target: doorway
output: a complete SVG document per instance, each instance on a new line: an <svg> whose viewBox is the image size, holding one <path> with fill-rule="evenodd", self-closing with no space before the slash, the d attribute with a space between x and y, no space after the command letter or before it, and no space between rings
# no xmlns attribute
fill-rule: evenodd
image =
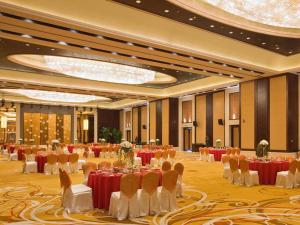
<svg viewBox="0 0 300 225"><path fill-rule="evenodd" d="M192 149L192 127L186 127L184 128L183 129L183 150L186 151L191 151Z"/></svg>
<svg viewBox="0 0 300 225"><path fill-rule="evenodd" d="M131 142L131 130L126 130L126 140L130 142Z"/></svg>
<svg viewBox="0 0 300 225"><path fill-rule="evenodd" d="M240 129L239 125L231 125L231 146L234 147L239 147L240 145Z"/></svg>

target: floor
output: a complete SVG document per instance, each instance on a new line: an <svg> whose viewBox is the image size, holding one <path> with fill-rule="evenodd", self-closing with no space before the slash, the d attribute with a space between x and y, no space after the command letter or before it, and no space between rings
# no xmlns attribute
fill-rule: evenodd
<svg viewBox="0 0 300 225"><path fill-rule="evenodd" d="M58 175L46 176L42 174L24 174L21 172L22 168L22 162L16 161L7 161L4 157L0 158L0 224L116 224L153 224L157 225L172 224L213 224L218 225L241 224L245 225L250 224L267 224L274 225L293 224L291 225L300 224L300 189L285 189L272 186L265 186L247 187L229 184L228 181L222 178L223 169L220 162L211 163L199 161L197 153L179 153L176 160L183 162L185 166L184 176L183 180L184 184L184 197L178 199L178 209L174 212L152 217L137 218L120 222L107 216L107 212L100 210L96 210L82 214L67 214L61 206L61 200ZM82 173L72 174L71 177L73 183L81 183L83 179ZM99 162L99 158L90 160Z"/></svg>

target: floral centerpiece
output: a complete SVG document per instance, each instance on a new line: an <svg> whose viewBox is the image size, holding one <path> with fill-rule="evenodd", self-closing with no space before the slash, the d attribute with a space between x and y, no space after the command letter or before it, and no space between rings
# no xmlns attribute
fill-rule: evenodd
<svg viewBox="0 0 300 225"><path fill-rule="evenodd" d="M261 140L256 149L256 154L257 158L261 158L265 157L266 158L268 157L269 145L268 141L265 140Z"/></svg>
<svg viewBox="0 0 300 225"><path fill-rule="evenodd" d="M161 140L157 139L155 141L156 145L159 145L160 141Z"/></svg>
<svg viewBox="0 0 300 225"><path fill-rule="evenodd" d="M105 144L106 140L107 139L101 138L99 140L101 144Z"/></svg>
<svg viewBox="0 0 300 225"><path fill-rule="evenodd" d="M18 139L18 144L20 144L21 146L23 139L21 138Z"/></svg>
<svg viewBox="0 0 300 225"><path fill-rule="evenodd" d="M216 148L220 149L222 147L222 143L221 139L217 139L216 142Z"/></svg>
<svg viewBox="0 0 300 225"><path fill-rule="evenodd" d="M52 141L52 150L57 150L60 142L58 142L60 141L55 139L53 140Z"/></svg>
<svg viewBox="0 0 300 225"><path fill-rule="evenodd" d="M128 166L128 167L133 168L134 160L134 154L132 146L132 143L131 143L127 141L123 141L120 145L120 148L118 154L119 161L122 161L122 157L125 160Z"/></svg>

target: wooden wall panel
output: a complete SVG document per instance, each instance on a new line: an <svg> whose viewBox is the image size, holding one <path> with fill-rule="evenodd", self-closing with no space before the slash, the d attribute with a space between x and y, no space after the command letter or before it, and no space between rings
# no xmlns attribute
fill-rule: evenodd
<svg viewBox="0 0 300 225"><path fill-rule="evenodd" d="M205 144L206 130L206 95L200 95L195 97L197 98L195 99L196 103L196 119L198 126L194 129L196 129L196 143L201 143Z"/></svg>
<svg viewBox="0 0 300 225"><path fill-rule="evenodd" d="M298 89L298 75L292 74L287 74L287 80L288 88L287 93L288 97L287 106L287 150L290 151L297 151L298 149L298 138L299 132L298 127L299 117L299 110L298 106L299 102Z"/></svg>
<svg viewBox="0 0 300 225"><path fill-rule="evenodd" d="M225 92L223 91L219 92L217 92L213 94L213 145L215 145L217 139L221 139L223 145L224 145L225 137L225 127L224 123L225 119ZM223 123L223 125L219 125L218 119L222 119Z"/></svg>
<svg viewBox="0 0 300 225"><path fill-rule="evenodd" d="M287 104L287 85L285 76L281 76L279 77L275 77L270 79L270 150L285 150L287 142L286 141L286 131L287 125L286 121L287 116L286 112Z"/></svg>
<svg viewBox="0 0 300 225"><path fill-rule="evenodd" d="M138 143L141 143L141 137L142 129L141 114L141 107L138 107Z"/></svg>
<svg viewBox="0 0 300 225"><path fill-rule="evenodd" d="M177 147L179 144L179 138L178 134L179 126L179 102L178 98L169 98L169 144L175 146L173 147Z"/></svg>
<svg viewBox="0 0 300 225"><path fill-rule="evenodd" d="M162 102L162 134L162 139L161 143L164 145L168 145L169 143L169 111L169 99L163 99Z"/></svg>
<svg viewBox="0 0 300 225"><path fill-rule="evenodd" d="M264 139L266 140L270 140L270 127L269 100L269 78L265 78L263 79L259 79L255 81L255 146L257 146L260 141Z"/></svg>
<svg viewBox="0 0 300 225"><path fill-rule="evenodd" d="M57 114L56 119L56 139L60 141L62 143L64 143L64 135L63 120L63 115L61 114Z"/></svg>
<svg viewBox="0 0 300 225"><path fill-rule="evenodd" d="M51 144L53 139L54 141L56 138L56 114L49 114L48 117L48 143Z"/></svg>
<svg viewBox="0 0 300 225"><path fill-rule="evenodd" d="M31 138L35 140L34 141L33 144L38 145L40 144L40 113L32 113L31 116L32 121L31 122L32 130L32 134Z"/></svg>
<svg viewBox="0 0 300 225"><path fill-rule="evenodd" d="M152 102L150 102L149 107L149 118L150 116L149 121L150 121L149 124L149 132L150 138L149 136L150 141L152 139L156 139L156 102L154 101Z"/></svg>
<svg viewBox="0 0 300 225"><path fill-rule="evenodd" d="M162 138L162 100L158 100L157 102L156 100L156 139L159 139L161 144Z"/></svg>
<svg viewBox="0 0 300 225"><path fill-rule="evenodd" d="M106 127L119 129L119 110L103 109L98 109L98 134L102 127Z"/></svg>
<svg viewBox="0 0 300 225"><path fill-rule="evenodd" d="M63 118L63 127L64 143L66 144L70 144L71 142L71 115L64 115ZM92 124L89 124L89 129L91 129L93 127Z"/></svg>
<svg viewBox="0 0 300 225"><path fill-rule="evenodd" d="M207 143L210 147L211 146L214 144L213 141L213 107L213 95L214 94L210 93L206 95L206 133Z"/></svg>
<svg viewBox="0 0 300 225"><path fill-rule="evenodd" d="M46 145L48 141L48 114L41 114L40 117L41 122L40 125L40 144L42 145Z"/></svg>
<svg viewBox="0 0 300 225"><path fill-rule="evenodd" d="M119 119L120 117L119 122L119 126L120 130L122 133L122 137L123 137L126 135L122 132L124 132L124 110L120 110L119 113Z"/></svg>
<svg viewBox="0 0 300 225"><path fill-rule="evenodd" d="M254 81L250 81L250 82L241 83L240 86L240 90L241 116L240 121L241 131L241 148L244 149L254 149L254 135L255 131L254 120L255 111L254 102Z"/></svg>
<svg viewBox="0 0 300 225"><path fill-rule="evenodd" d="M240 97L240 93L238 92L234 92L236 93L229 93L229 119L232 120L238 120L240 115Z"/></svg>
<svg viewBox="0 0 300 225"><path fill-rule="evenodd" d="M125 116L125 126L126 128L130 128L131 126L131 111L126 111Z"/></svg>
<svg viewBox="0 0 300 225"><path fill-rule="evenodd" d="M192 121L192 100L187 100L189 101L183 101L182 104L182 122L185 123L191 123Z"/></svg>
<svg viewBox="0 0 300 225"><path fill-rule="evenodd" d="M136 142L138 141L138 108L133 108L132 111L132 133L133 141Z"/></svg>
<svg viewBox="0 0 300 225"><path fill-rule="evenodd" d="M147 122L147 106L142 106L141 109L141 141L142 143L146 143L147 141L147 131L148 127Z"/></svg>
<svg viewBox="0 0 300 225"><path fill-rule="evenodd" d="M31 127L31 113L24 113L24 127L23 125L24 131L24 144L30 144L29 139L31 139L31 132L32 134Z"/></svg>

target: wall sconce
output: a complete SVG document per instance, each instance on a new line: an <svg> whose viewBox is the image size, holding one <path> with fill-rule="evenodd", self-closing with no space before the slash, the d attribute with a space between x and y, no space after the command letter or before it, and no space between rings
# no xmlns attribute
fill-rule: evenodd
<svg viewBox="0 0 300 225"><path fill-rule="evenodd" d="M83 130L88 130L89 128L89 123L88 119L84 119L83 122Z"/></svg>
<svg viewBox="0 0 300 225"><path fill-rule="evenodd" d="M185 119L184 117L183 122L186 123L186 118Z"/></svg>
<svg viewBox="0 0 300 225"><path fill-rule="evenodd" d="M7 128L7 117L2 116L1 119L1 128L5 128L3 129Z"/></svg>
<svg viewBox="0 0 300 225"><path fill-rule="evenodd" d="M236 114L234 112L232 115L232 119L235 120L236 118Z"/></svg>
<svg viewBox="0 0 300 225"><path fill-rule="evenodd" d="M192 121L192 119L190 117L188 121L190 124Z"/></svg>

